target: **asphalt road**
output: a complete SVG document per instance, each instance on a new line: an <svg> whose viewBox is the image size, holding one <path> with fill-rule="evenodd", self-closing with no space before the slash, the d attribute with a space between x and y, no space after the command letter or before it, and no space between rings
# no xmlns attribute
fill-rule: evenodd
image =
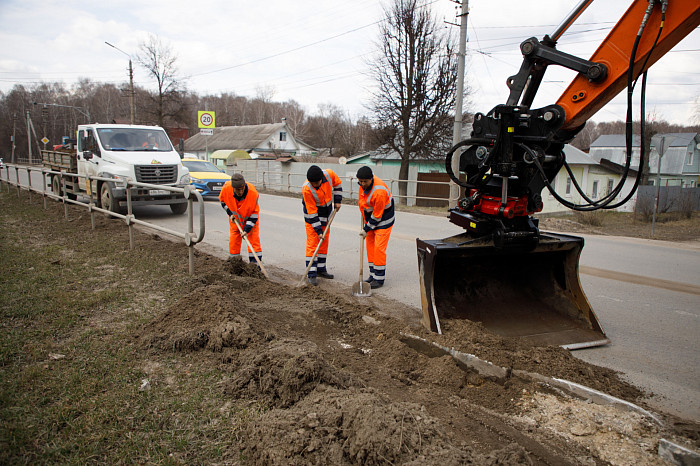
<svg viewBox="0 0 700 466"><path fill-rule="evenodd" d="M574 355L583 360L620 371L634 384L655 394L650 403L687 419L700 421L700 367L698 355L700 348L700 244L682 245L658 241L598 236L584 236L586 242L580 259L582 287L612 343L608 346L574 351ZM375 296L391 299L405 305L405 315L418 320L421 314L415 238L438 239L461 233L462 229L450 223L447 218L397 212L397 219L388 247L387 279L384 288L372 291ZM287 271L287 277L300 278L304 270L305 234L300 198L264 195L260 197L261 213L261 240L265 264L273 270ZM353 205L343 205L332 225L328 264L329 271L337 277L332 281L323 281L322 286L337 286L349 290L359 277L359 209ZM206 231L204 242L196 247L222 257L227 256L228 230L227 218L218 201L209 201L205 203ZM136 210L137 218L154 222L177 231L184 231L187 216L173 216L168 207L149 207Z"/></svg>

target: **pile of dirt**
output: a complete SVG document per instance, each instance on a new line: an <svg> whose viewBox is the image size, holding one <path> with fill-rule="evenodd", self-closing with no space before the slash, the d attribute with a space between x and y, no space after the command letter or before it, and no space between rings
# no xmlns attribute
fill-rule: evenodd
<svg viewBox="0 0 700 466"><path fill-rule="evenodd" d="M320 388L288 410L275 409L265 413L256 420L244 436L244 455L257 464L281 465L286 464L398 464L413 465L436 464L454 465L471 464L531 464L526 451L516 443L482 456L466 445L455 445L439 421L428 414L425 408L414 403L394 402L371 390L339 390L332 388Z"/></svg>
<svg viewBox="0 0 700 466"><path fill-rule="evenodd" d="M608 427L604 421L573 435L567 424L579 419L578 409L586 410L586 402L568 396L534 380L512 376L501 381L461 366L450 356L417 351L404 342L407 333L468 353L510 370L518 369L571 380L635 403L644 393L619 378L615 372L574 359L567 351L557 347L535 347L489 333L475 322L452 322L446 335L436 335L376 311L369 301L315 287L294 287L252 276L257 268L234 259L223 261L198 259L199 282L189 292L138 332L143 345L153 351L198 352L201 357L214 359L232 375L221 382L222 396L243 407L257 406L261 413L241 432L243 456L254 463L279 464L378 464L388 462L406 464L538 464L588 464L606 461L624 433L596 436ZM629 441L630 455L656 462L656 438L677 434L640 420L630 432L645 432L639 442ZM549 418L543 399L576 407L556 414L561 423L544 422ZM627 419L631 414L609 406L611 419Z"/></svg>

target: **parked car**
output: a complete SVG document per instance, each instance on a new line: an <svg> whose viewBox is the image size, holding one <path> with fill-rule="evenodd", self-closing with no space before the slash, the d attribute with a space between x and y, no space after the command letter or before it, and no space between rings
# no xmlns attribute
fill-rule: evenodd
<svg viewBox="0 0 700 466"><path fill-rule="evenodd" d="M225 182L230 180L230 176L225 173L210 162L204 160L189 158L184 158L181 163L190 170L191 184L200 192L203 197L218 196Z"/></svg>

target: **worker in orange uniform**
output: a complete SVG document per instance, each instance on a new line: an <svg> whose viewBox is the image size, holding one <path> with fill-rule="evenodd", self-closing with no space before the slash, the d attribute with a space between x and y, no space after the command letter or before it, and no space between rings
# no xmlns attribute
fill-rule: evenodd
<svg viewBox="0 0 700 466"><path fill-rule="evenodd" d="M252 252L248 247L249 263L256 263L254 253L262 262L262 252L259 235L259 207L258 202L259 194L253 185L246 182L242 174L236 173L224 185L219 195L222 207L229 216L230 237L229 242L229 257L240 257L243 238L247 238L254 250ZM233 220L237 219L243 230L242 236Z"/></svg>
<svg viewBox="0 0 700 466"><path fill-rule="evenodd" d="M363 217L364 225L360 235L366 238L366 245L370 274L367 280L373 290L384 286L386 267L386 252L391 231L395 221L394 202L390 191L385 183L379 178L373 175L371 168L363 165L356 174L361 189L359 195L359 207Z"/></svg>
<svg viewBox="0 0 700 466"><path fill-rule="evenodd" d="M340 210L342 198L342 182L335 172L329 169L323 170L316 165L312 165L307 172L307 179L302 188L302 200L306 231L306 266L308 267L315 250L319 243L320 237L326 230L329 217L333 209ZM333 275L328 273L326 264L329 240L329 231L318 251L318 255L309 269L307 276L310 284L318 286L317 276L328 279L334 279Z"/></svg>

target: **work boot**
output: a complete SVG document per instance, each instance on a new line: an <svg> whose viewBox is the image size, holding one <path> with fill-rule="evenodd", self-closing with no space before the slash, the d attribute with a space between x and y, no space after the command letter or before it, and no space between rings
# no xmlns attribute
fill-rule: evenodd
<svg viewBox="0 0 700 466"><path fill-rule="evenodd" d="M372 284L371 283L375 281L373 277L369 277L369 278L364 280L364 282L368 283Z"/></svg>
<svg viewBox="0 0 700 466"><path fill-rule="evenodd" d="M370 285L371 289L375 289L380 288L383 286L383 282L381 282L381 283L375 280L370 281Z"/></svg>
<svg viewBox="0 0 700 466"><path fill-rule="evenodd" d="M325 271L319 271L317 272L317 276L322 278L329 279L334 279L334 275L329 273L328 272L324 270Z"/></svg>
<svg viewBox="0 0 700 466"><path fill-rule="evenodd" d="M311 277L308 277L308 281L311 285L315 286L319 286L318 285L317 277L315 276Z"/></svg>

